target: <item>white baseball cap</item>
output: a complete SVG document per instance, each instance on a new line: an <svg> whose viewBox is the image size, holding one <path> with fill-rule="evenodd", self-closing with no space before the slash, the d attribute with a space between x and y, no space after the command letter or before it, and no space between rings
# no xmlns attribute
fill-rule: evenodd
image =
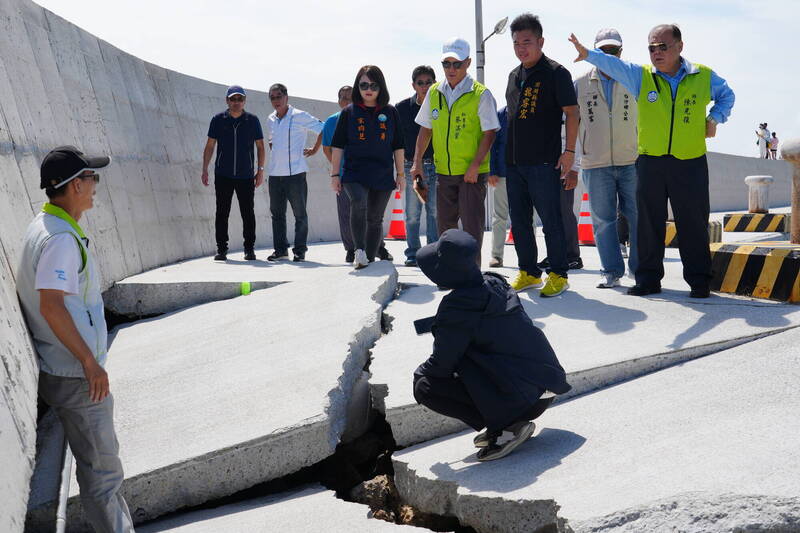
<svg viewBox="0 0 800 533"><path fill-rule="evenodd" d="M463 61L469 57L470 53L470 45L466 40L459 38L451 38L443 44L441 60L443 61L449 58L455 57L458 61Z"/></svg>
<svg viewBox="0 0 800 533"><path fill-rule="evenodd" d="M618 31L613 28L603 28L597 34L595 40L595 48L598 48L609 45L621 47L623 46L622 39Z"/></svg>

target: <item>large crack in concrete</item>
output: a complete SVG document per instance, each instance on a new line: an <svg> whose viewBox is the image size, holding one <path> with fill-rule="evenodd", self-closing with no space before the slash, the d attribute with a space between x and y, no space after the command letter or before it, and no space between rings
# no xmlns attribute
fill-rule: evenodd
<svg viewBox="0 0 800 533"><path fill-rule="evenodd" d="M215 500L307 468L329 457L345 431L348 411L363 412L363 406L351 406L348 401L356 389L369 356L369 349L381 334L384 324L382 312L396 291L397 273L393 267L383 265L369 270L368 277L385 275L382 281L376 280L375 289L370 296L374 306L372 311L365 311L347 346L347 354L342 360L336 385L329 390L321 414L281 428L263 436L186 459L140 473L135 472L123 483L123 493L129 503L136 522L146 521L175 510ZM29 511L28 522L31 531L45 529L51 521L54 507L51 503ZM77 496L73 496L69 501L70 530L79 531L86 530ZM203 305L190 308L184 312L196 312ZM168 316L149 323L156 324ZM255 293L250 298L259 298Z"/></svg>

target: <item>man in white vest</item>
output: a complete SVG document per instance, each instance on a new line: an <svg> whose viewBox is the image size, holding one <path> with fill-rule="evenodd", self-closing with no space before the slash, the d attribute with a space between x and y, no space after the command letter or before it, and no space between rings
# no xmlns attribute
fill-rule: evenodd
<svg viewBox="0 0 800 533"><path fill-rule="evenodd" d="M108 376L103 367L107 356L107 333L99 276L88 240L78 223L83 213L93 207L93 199L100 175L93 170L109 165L109 157L88 157L73 146L61 146L48 153L42 162L40 187L45 190L49 200L27 228L17 275L17 290L38 357L39 369L39 395L59 417L76 463L76 471L85 517L97 532L133 532L133 526L128 508L119 490L124 478L113 421L113 398L110 393Z"/></svg>
<svg viewBox="0 0 800 533"><path fill-rule="evenodd" d="M620 249L617 228L617 207L629 222L631 249L628 260L629 272L635 272L637 265L636 229L637 223L637 210L636 197L637 177L635 163L638 156L637 133L637 99L622 85L594 66L590 71L575 80L575 85L580 111L581 167L583 180L589 195L595 239L602 266L598 288L610 288L620 285L620 279L625 273L625 264ZM608 54L620 57L622 49L622 40L618 30L607 28L599 31L595 39L595 47Z"/></svg>

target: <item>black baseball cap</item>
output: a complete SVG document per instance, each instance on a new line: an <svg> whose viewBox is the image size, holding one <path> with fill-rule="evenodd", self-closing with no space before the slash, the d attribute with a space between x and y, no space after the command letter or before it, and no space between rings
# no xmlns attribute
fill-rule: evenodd
<svg viewBox="0 0 800 533"><path fill-rule="evenodd" d="M110 158L105 156L89 157L73 146L60 146L50 151L43 160L40 173L41 177L40 188L59 188L78 176L83 170L102 168L110 164Z"/></svg>

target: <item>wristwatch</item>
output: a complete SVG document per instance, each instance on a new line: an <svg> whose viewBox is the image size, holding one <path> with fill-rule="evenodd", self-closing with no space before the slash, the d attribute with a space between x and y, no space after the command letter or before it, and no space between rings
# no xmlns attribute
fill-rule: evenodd
<svg viewBox="0 0 800 533"><path fill-rule="evenodd" d="M265 170L265 167L261 166L258 166L257 169L258 171L262 171Z"/></svg>

